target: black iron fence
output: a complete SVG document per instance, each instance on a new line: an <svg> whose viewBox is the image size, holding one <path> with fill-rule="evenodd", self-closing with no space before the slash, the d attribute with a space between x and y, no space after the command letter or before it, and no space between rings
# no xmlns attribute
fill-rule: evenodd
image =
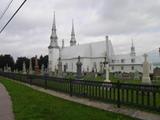
<svg viewBox="0 0 160 120"><path fill-rule="evenodd" d="M0 75L6 77L33 85L35 85L43 87L47 89L51 89L57 91L64 92L68 94L76 96L88 98L94 100L96 100L101 101L109 103L108 102L115 104L119 107L122 105L132 106L137 108L151 110L155 111L160 112L160 86L158 85L147 85L133 84L129 84L117 82L118 83L106 82L89 81L81 80L73 80L62 78L60 78L45 76L25 75L21 74L0 72Z"/></svg>

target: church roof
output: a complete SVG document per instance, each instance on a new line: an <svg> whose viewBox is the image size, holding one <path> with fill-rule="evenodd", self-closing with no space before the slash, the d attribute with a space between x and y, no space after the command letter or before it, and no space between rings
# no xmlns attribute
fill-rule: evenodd
<svg viewBox="0 0 160 120"><path fill-rule="evenodd" d="M77 56L84 57L90 57L88 58L92 57L96 58L97 57L104 57L106 56L106 52L107 48L106 50L107 44L106 46L106 41L99 41L101 42L90 43L84 44L73 46L66 47L61 50L61 55L62 59L71 59L79 57ZM109 47L110 55L113 54L113 50L111 42L109 42Z"/></svg>

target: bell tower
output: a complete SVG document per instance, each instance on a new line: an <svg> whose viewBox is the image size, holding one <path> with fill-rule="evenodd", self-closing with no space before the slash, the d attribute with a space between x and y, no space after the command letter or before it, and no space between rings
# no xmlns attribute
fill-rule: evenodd
<svg viewBox="0 0 160 120"><path fill-rule="evenodd" d="M50 72L54 72L58 63L59 53L60 47L58 45L58 38L56 32L56 24L55 15L55 11L54 14L53 19L52 32L50 38L50 44L48 48L49 52L49 60L48 58L49 62L48 60L49 67L48 65L49 71Z"/></svg>

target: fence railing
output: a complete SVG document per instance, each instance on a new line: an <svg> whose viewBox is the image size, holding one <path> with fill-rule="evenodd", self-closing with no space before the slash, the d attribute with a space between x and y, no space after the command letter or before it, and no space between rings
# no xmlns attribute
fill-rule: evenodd
<svg viewBox="0 0 160 120"><path fill-rule="evenodd" d="M88 98L94 100L102 101L107 103L109 102L117 105L117 107L120 107L121 105L125 105L134 107L142 109L152 110L155 111L160 112L160 86L158 85L151 85L133 84L129 84L117 82L118 83L106 82L91 81L79 80L71 80L63 78L60 78L45 76L25 75L21 74L0 72L0 75L6 77L23 82L43 87L47 89L51 89L57 91L63 92L68 94L71 96L75 96Z"/></svg>

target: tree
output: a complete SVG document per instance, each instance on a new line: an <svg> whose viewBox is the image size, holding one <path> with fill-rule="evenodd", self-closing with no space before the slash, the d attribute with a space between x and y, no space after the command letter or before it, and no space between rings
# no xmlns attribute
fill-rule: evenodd
<svg viewBox="0 0 160 120"><path fill-rule="evenodd" d="M12 72L14 69L14 60L12 56L8 54L6 55L0 55L0 67L3 71L4 69L4 67L9 66L7 67L11 67Z"/></svg>

